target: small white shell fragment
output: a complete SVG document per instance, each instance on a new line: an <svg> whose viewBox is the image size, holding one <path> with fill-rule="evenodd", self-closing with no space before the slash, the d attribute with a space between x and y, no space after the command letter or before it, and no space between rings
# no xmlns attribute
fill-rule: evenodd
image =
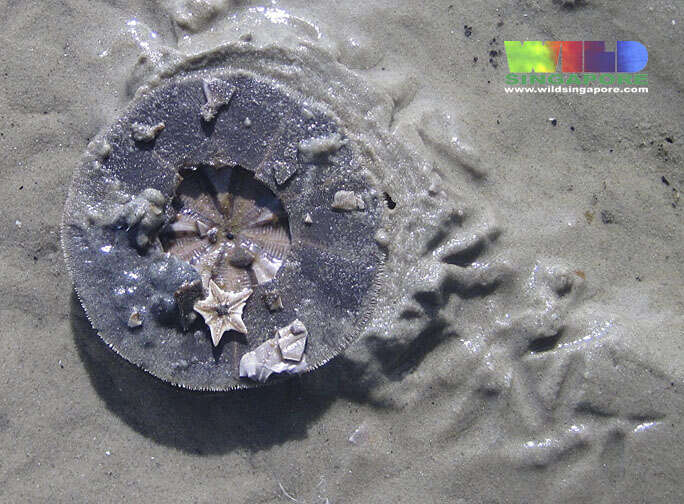
<svg viewBox="0 0 684 504"><path fill-rule="evenodd" d="M247 378L263 383L274 373L278 374L282 373L295 374L303 371L307 368L306 358L304 354L308 332L302 322L297 319L290 324L276 331L276 337L269 339L254 350L245 354L240 360L239 371L240 377Z"/></svg>
<svg viewBox="0 0 684 504"><path fill-rule="evenodd" d="M254 225L258 226L272 224L276 223L278 220L277 214L265 207L261 209L260 213L254 222Z"/></svg>
<svg viewBox="0 0 684 504"><path fill-rule="evenodd" d="M313 219L310 213L308 213L305 215L304 222L305 224L309 225L313 224Z"/></svg>
<svg viewBox="0 0 684 504"><path fill-rule="evenodd" d="M210 229L209 225L197 219L196 223L196 227L198 235L203 238L207 235Z"/></svg>
<svg viewBox="0 0 684 504"><path fill-rule="evenodd" d="M298 319L296 319L289 325L290 329L293 334L301 334L307 332L306 328L302 322Z"/></svg>
<svg viewBox="0 0 684 504"><path fill-rule="evenodd" d="M353 191L340 190L335 193L332 208L336 210L345 211L365 210L365 204L362 198Z"/></svg>
<svg viewBox="0 0 684 504"><path fill-rule="evenodd" d="M278 343L281 353L283 359L296 362L300 362L302 360L306 345L308 334L305 326L299 319L295 319L291 324L278 330Z"/></svg>
<svg viewBox="0 0 684 504"><path fill-rule="evenodd" d="M149 142L155 139L160 132L165 128L164 122L160 122L154 125L146 125L138 122L134 122L131 126L132 137L135 141L142 142Z"/></svg>
<svg viewBox="0 0 684 504"><path fill-rule="evenodd" d="M198 229L196 225L188 221L183 220L183 221L179 220L170 224L169 228L175 233L190 232L194 232Z"/></svg>
<svg viewBox="0 0 684 504"><path fill-rule="evenodd" d="M325 158L337 152L342 147L348 143L348 139L343 139L339 133L334 133L329 135L320 137L313 138L301 141L298 145L298 149L303 161L307 163L312 163Z"/></svg>
<svg viewBox="0 0 684 504"><path fill-rule="evenodd" d="M128 327L132 329L141 326L143 322L141 313L136 309L131 313L131 314L128 320Z"/></svg>
<svg viewBox="0 0 684 504"><path fill-rule="evenodd" d="M244 354L240 361L239 372L241 378L247 378L264 384L273 373L281 373L294 374L303 372L307 367L306 359L304 355L301 361L297 363L283 361L280 351L277 338L273 338L268 340L251 352Z"/></svg>
<svg viewBox="0 0 684 504"><path fill-rule="evenodd" d="M221 79L213 78L203 80L203 89L205 97L207 101L200 109L201 116L205 122L210 122L215 118L220 108L229 104L235 92L235 87Z"/></svg>
<svg viewBox="0 0 684 504"><path fill-rule="evenodd" d="M252 122L250 118L248 117L246 117L243 122L243 123L246 128L250 128L252 126Z"/></svg>

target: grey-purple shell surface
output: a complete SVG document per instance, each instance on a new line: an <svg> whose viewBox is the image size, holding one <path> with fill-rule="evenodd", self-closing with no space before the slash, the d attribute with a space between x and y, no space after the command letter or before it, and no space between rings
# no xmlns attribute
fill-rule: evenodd
<svg viewBox="0 0 684 504"><path fill-rule="evenodd" d="M277 330L299 319L307 328L305 369L296 365L297 373L321 366L344 349L363 330L382 275L384 251L374 238L382 220L383 200L359 167L354 144L346 139L343 128L334 117L289 90L247 73L214 71L171 78L136 98L126 112L95 142L76 171L64 211L62 237L66 260L78 295L90 321L104 342L123 358L166 382L191 389L220 391L260 384L238 374L241 358L275 336ZM207 280L212 279L225 290L252 290L241 316L248 333L231 330L214 346L206 323L192 308L194 301L207 295ZM358 206L347 211L332 205L341 190L358 196ZM186 197L205 183L209 197ZM210 217L224 206L228 216ZM238 212L237 191L242 191L242 205ZM238 190L230 174L239 175ZM187 222L199 222L196 233ZM220 259L205 260L209 252Z"/></svg>

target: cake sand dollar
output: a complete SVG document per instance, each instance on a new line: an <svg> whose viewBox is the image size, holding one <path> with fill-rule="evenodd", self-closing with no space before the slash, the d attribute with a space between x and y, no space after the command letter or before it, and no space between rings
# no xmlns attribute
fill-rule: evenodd
<svg viewBox="0 0 684 504"><path fill-rule="evenodd" d="M246 71L214 69L175 74L137 96L125 113L90 145L81 166L76 170L64 212L62 238L66 259L81 303L100 337L122 357L164 381L195 390L228 390L278 381L279 377L308 371L328 362L360 334L367 320L381 277L385 252L375 239L383 218L383 198L359 164L357 147L345 137L344 125L329 112L285 87ZM340 211L339 193L354 195L354 211Z"/></svg>

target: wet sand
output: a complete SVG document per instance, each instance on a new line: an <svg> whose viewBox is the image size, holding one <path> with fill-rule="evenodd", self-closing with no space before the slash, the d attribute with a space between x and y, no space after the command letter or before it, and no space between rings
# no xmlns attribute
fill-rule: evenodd
<svg viewBox="0 0 684 504"><path fill-rule="evenodd" d="M0 212L3 351L0 355L0 501L111 502L391 502L679 502L682 498L683 333L681 184L683 104L679 64L681 6L672 3L606 2L451 3L379 2L361 5L326 2L130 4L47 1L38 6L5 3L0 102L3 208ZM208 50L228 41L295 50L302 43L342 65L321 72L354 71L370 90L359 99L334 102L349 111L349 128L363 130L361 108L375 104L373 120L388 140L403 146L425 171L413 174L406 165L385 167L379 175L393 202L387 271L392 281L381 298L369 330L341 356L319 370L272 387L214 396L177 390L125 363L100 342L75 296L59 242L61 216L72 176L89 142L121 114L139 86L176 55ZM581 40L639 40L648 48L648 95L508 95L503 91L506 68L503 40L566 39Z"/></svg>

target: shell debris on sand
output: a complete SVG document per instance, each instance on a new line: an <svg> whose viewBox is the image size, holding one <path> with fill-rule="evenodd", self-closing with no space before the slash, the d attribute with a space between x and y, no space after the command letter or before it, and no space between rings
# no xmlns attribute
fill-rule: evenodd
<svg viewBox="0 0 684 504"><path fill-rule="evenodd" d="M245 377L258 382L265 383L272 374L293 374L301 372L306 366L305 350L308 336L308 332L305 326L299 319L295 319L291 324L276 330L276 337L269 339L253 351L245 354L240 361L240 376Z"/></svg>

